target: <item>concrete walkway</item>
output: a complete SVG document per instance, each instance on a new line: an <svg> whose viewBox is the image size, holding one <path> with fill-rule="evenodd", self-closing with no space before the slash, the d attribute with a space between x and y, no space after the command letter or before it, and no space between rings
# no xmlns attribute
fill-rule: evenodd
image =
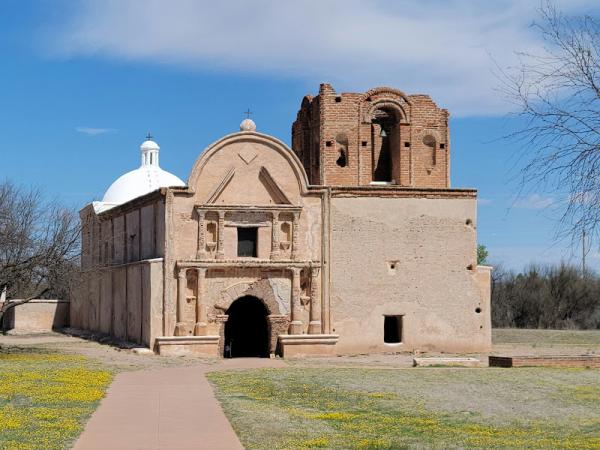
<svg viewBox="0 0 600 450"><path fill-rule="evenodd" d="M243 448L217 401L209 384L204 375L208 371L241 368L282 367L284 362L265 359L234 359L215 364L120 373L116 376L100 406L94 413L74 447L75 450L113 450L130 449L159 450L191 449L234 450Z"/></svg>

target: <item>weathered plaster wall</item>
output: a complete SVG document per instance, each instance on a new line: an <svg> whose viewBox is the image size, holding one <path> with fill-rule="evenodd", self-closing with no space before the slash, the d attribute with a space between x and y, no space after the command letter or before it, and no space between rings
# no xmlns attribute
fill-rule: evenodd
<svg viewBox="0 0 600 450"><path fill-rule="evenodd" d="M151 347L155 337L162 334L163 274L164 237L165 233L164 198L159 190L97 215L91 205L81 210L82 226L82 280L71 302L70 307L73 327L106 333L121 339L139 343Z"/></svg>
<svg viewBox="0 0 600 450"><path fill-rule="evenodd" d="M399 351L408 350L479 351L487 349L491 345L490 330L489 287L489 276L478 272L476 266L476 199L380 198L332 198L331 203L331 305L333 330L341 336L336 351L342 353ZM384 315L403 315L403 344L384 344Z"/></svg>
<svg viewBox="0 0 600 450"><path fill-rule="evenodd" d="M162 319L163 285L162 259L140 261L118 266L89 270L83 274L78 293L71 303L71 327L106 333L127 341L138 343L152 348L156 336L162 335Z"/></svg>
<svg viewBox="0 0 600 450"><path fill-rule="evenodd" d="M69 301L49 299L35 299L26 303L10 309L4 317L4 330L8 331L29 333L34 332L47 332L55 329L59 329L69 325Z"/></svg>

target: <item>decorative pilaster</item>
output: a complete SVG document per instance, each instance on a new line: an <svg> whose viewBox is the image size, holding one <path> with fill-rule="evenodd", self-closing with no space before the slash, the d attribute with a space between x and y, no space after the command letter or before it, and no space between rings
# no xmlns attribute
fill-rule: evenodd
<svg viewBox="0 0 600 450"><path fill-rule="evenodd" d="M300 297L301 289L300 278L301 268L292 268L292 280L291 303L291 320L289 328L289 334L297 335L302 333L302 321L300 320L301 310Z"/></svg>
<svg viewBox="0 0 600 450"><path fill-rule="evenodd" d="M206 238L205 215L205 211L201 210L202 209L197 209L198 221L198 238L197 255L197 259L202 259L206 257Z"/></svg>
<svg viewBox="0 0 600 450"><path fill-rule="evenodd" d="M272 239L270 257L271 260L275 260L279 258L279 235L278 231L279 227L279 211L272 211Z"/></svg>
<svg viewBox="0 0 600 450"><path fill-rule="evenodd" d="M320 269L314 266L311 270L311 286L310 319L308 332L311 334L322 334L321 323L321 302L319 286L319 273Z"/></svg>
<svg viewBox="0 0 600 450"><path fill-rule="evenodd" d="M196 310L196 323L194 329L194 336L203 336L207 334L207 330L208 316L207 311L208 307L206 303L206 297L204 292L204 288L206 273L206 268L197 268L197 287Z"/></svg>
<svg viewBox="0 0 600 450"><path fill-rule="evenodd" d="M187 281L187 269L180 269L178 273L177 296L176 315L176 319L175 336L185 336L186 334L185 326L183 322L184 317L184 312L186 299Z"/></svg>
<svg viewBox="0 0 600 450"><path fill-rule="evenodd" d="M299 253L299 247L298 249L299 243L299 212L293 212L292 237L292 243L291 260L297 260Z"/></svg>
<svg viewBox="0 0 600 450"><path fill-rule="evenodd" d="M217 259L224 259L225 255L224 254L224 244L223 240L224 236L224 223L225 211L218 211L218 225L217 248L217 256L216 254Z"/></svg>

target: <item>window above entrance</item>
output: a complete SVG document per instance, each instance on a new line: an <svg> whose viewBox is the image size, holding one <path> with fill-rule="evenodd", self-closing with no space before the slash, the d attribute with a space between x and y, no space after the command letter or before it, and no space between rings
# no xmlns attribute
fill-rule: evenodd
<svg viewBox="0 0 600 450"><path fill-rule="evenodd" d="M237 227L237 234L238 240L237 253L238 257L257 257L257 243L258 227Z"/></svg>

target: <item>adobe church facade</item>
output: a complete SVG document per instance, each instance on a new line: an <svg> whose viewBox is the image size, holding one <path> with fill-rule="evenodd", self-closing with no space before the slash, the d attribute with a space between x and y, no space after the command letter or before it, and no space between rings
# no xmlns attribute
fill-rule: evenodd
<svg viewBox="0 0 600 450"><path fill-rule="evenodd" d="M305 96L292 129L292 150L276 138L258 132L252 120L243 120L239 130L206 147L196 160L186 184L158 167L158 145L149 138L142 146L142 167L117 179L103 200L83 208L82 266L84 278L79 294L71 301L71 326L103 332L150 348L164 355L194 354L221 356L315 355L414 351L479 352L491 347L490 292L490 268L476 265L476 190L450 188L450 145L447 110L438 108L427 95L407 95L392 88L377 88L364 93L336 93L330 85L322 84L318 96Z"/></svg>

